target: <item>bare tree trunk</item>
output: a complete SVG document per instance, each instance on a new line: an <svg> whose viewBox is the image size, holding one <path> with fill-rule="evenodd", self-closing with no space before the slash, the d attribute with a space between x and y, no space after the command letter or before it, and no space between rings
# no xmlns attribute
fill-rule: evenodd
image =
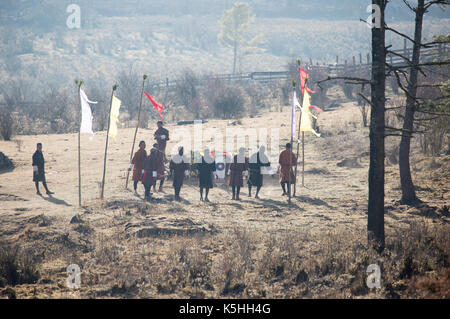
<svg viewBox="0 0 450 319"><path fill-rule="evenodd" d="M403 125L403 129L399 151L399 165L402 195L401 201L406 204L412 204L418 201L415 192L415 190L411 175L410 164L410 144L414 122L414 114L416 110L416 102L418 70L417 66L420 61L420 46L422 35L423 16L425 12L424 5L425 0L419 0L416 10L414 43L413 50L412 63L413 65L410 72L409 83L407 90L409 93L407 97L405 115Z"/></svg>
<svg viewBox="0 0 450 319"><path fill-rule="evenodd" d="M385 241L384 222L384 202L385 162L385 92L385 66L386 58L384 13L387 2L386 0L372 0L372 4L380 7L380 28L372 27L372 66L371 89L371 102L370 143L369 189L368 210L368 240L380 253L384 248Z"/></svg>

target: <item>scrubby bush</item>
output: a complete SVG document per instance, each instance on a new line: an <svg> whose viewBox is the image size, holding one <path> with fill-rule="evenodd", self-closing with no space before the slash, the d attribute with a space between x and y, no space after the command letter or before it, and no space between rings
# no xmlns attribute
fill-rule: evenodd
<svg viewBox="0 0 450 319"><path fill-rule="evenodd" d="M5 105L7 106L0 107L0 135L4 140L9 141L10 141L13 135L15 127L15 123L12 110L12 107Z"/></svg>
<svg viewBox="0 0 450 319"><path fill-rule="evenodd" d="M229 85L222 86L219 91L212 94L211 100L209 100L209 105L212 107L214 115L215 116L221 119L226 119L237 118L242 117L244 113L245 99L241 89L237 86Z"/></svg>
<svg viewBox="0 0 450 319"><path fill-rule="evenodd" d="M35 261L29 252L24 251L18 246L13 246L3 243L0 246L0 287L8 285L14 286L20 284L29 284L36 283L40 276L39 272L36 267Z"/></svg>
<svg viewBox="0 0 450 319"><path fill-rule="evenodd" d="M201 108L200 93L198 88L200 80L198 75L194 73L191 69L185 69L177 80L175 91L176 92L177 100L179 104L184 105L185 109L191 113L197 120L200 116Z"/></svg>
<svg viewBox="0 0 450 319"><path fill-rule="evenodd" d="M131 120L137 119L138 112L141 93L142 81L142 76L135 70L133 65L129 65L126 70L122 70L119 74L117 78L118 82L117 96L120 96L124 108L129 114Z"/></svg>
<svg viewBox="0 0 450 319"><path fill-rule="evenodd" d="M42 94L40 104L41 106L39 114L39 118L50 124L49 132L56 133L64 133L73 131L77 128L78 117L74 100L66 90L50 88Z"/></svg>

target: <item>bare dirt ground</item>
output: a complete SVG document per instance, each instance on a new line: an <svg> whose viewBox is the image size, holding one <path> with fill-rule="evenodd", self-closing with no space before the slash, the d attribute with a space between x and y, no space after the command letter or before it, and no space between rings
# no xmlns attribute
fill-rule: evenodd
<svg viewBox="0 0 450 319"><path fill-rule="evenodd" d="M16 143L0 141L0 148L15 164L15 170L0 173L0 242L19 245L24 254L30 255L39 273L38 282L15 285L13 289L18 298L93 298L107 297L156 298L226 297L261 298L372 297L381 298L426 296L417 292L414 275L428 276L437 280L447 276L443 283L449 284L448 273L442 276L441 270L448 266L449 242L448 216L450 175L450 155L432 159L421 155L417 147L413 148L412 162L414 178L419 197L427 203L413 208L398 203L400 196L398 167L387 159L386 178L386 227L388 252L380 258L370 252L366 242L369 151L368 128L362 128L359 111L354 102L344 102L340 107L329 109L319 115L322 138L306 133L305 144L305 187L301 186L300 174L297 183L297 195L290 206L281 192L277 177L265 176L260 199L248 198L246 186L241 193L241 201L231 201L231 190L216 186L210 192L210 203L200 202L196 180L188 181L182 189L182 203L174 202L171 181L166 182L163 193L154 193L152 202L143 202L143 185L138 186L140 198L124 188L134 129L121 129L116 140L110 140L107 165L105 200L99 201L99 185L102 175L105 132L96 132L92 141L87 135L82 136L82 208L78 207L77 134L18 136L23 142L20 153ZM253 118L245 118L233 128L280 128L280 145L285 145L289 136L290 109L286 107L280 112L266 112ZM32 179L31 157L37 142L43 142L48 186L56 193L52 196L36 196ZM378 262L383 264L382 289L368 290L365 286L365 266ZM72 290L66 287L67 267L71 264L78 264L82 271L80 289ZM172 150L182 138L175 133L181 128L193 132L193 126L179 126L169 123L167 127L173 136L166 149ZM425 234L419 238L431 236L434 250L421 241L406 247L413 234ZM153 129L139 129L137 140L153 143ZM228 121L210 120L203 128L226 128ZM425 267L421 262L429 259L428 250L436 258ZM205 132L204 144L209 146L214 138ZM408 274L408 254L415 256ZM387 141L387 150L391 149L399 141ZM75 215L81 220L70 223ZM397 239L405 245L400 248Z"/></svg>

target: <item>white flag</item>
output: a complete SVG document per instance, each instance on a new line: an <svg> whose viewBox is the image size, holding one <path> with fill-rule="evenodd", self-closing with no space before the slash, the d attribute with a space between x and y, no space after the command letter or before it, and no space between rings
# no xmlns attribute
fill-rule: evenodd
<svg viewBox="0 0 450 319"><path fill-rule="evenodd" d="M88 133L93 134L92 126L92 122L93 118L91 110L89 103L94 104L98 103L97 102L93 102L89 100L85 93L82 89L80 89L81 111L82 116L80 128L80 133Z"/></svg>
<svg viewBox="0 0 450 319"><path fill-rule="evenodd" d="M292 107L291 112L291 136L294 137L295 137L295 121L296 123L295 114L296 102L297 98L296 97L296 93L294 89L293 91ZM298 101L297 102L298 104Z"/></svg>

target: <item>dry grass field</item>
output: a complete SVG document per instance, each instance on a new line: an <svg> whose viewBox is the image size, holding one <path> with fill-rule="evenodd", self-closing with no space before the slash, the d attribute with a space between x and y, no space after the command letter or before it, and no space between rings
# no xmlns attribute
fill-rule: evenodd
<svg viewBox="0 0 450 319"><path fill-rule="evenodd" d="M413 175L418 194L425 203L416 207L401 206L398 167L389 152L398 141L388 139L387 144L386 193L386 249L380 256L367 247L366 239L369 150L368 128L362 128L359 110L354 102L345 102L322 113L319 117L322 138L307 133L305 141L305 188L298 178L297 195L289 205L281 190L277 177L266 176L259 200L247 197L247 188L242 189L241 201L231 201L231 191L224 187L215 187L210 192L210 203L200 202L196 180L188 181L182 189L182 202L174 202L171 181L166 181L163 193L155 193L150 203L143 201L143 186L138 186L139 198L124 187L134 129L121 129L116 140L110 140L104 201L99 200L99 185L102 175L105 132L96 132L93 141L82 135L82 208L78 207L77 134L18 136L22 143L20 152L17 143L0 141L0 148L15 164L14 170L0 173L0 264L9 271L0 277L1 297L35 298L332 298L450 298L450 273L449 269L450 239L449 213L450 155L433 158L425 157L414 146L412 156ZM280 146L285 144L289 135L290 108L284 107L281 112L266 112L251 118L244 118L234 127L280 129ZM31 157L37 142L43 143L48 185L55 195L36 196L32 179ZM381 289L368 289L366 285L368 264L378 264L381 268ZM67 274L66 269L72 263L81 267L81 288L69 289L66 284ZM172 138L168 145L169 151L181 141L180 129L193 132L193 127L167 123ZM228 121L212 120L204 125L203 145L212 145L215 136L208 135L206 128L226 129ZM137 139L152 143L153 129L140 129ZM276 167L276 157L271 163Z"/></svg>

